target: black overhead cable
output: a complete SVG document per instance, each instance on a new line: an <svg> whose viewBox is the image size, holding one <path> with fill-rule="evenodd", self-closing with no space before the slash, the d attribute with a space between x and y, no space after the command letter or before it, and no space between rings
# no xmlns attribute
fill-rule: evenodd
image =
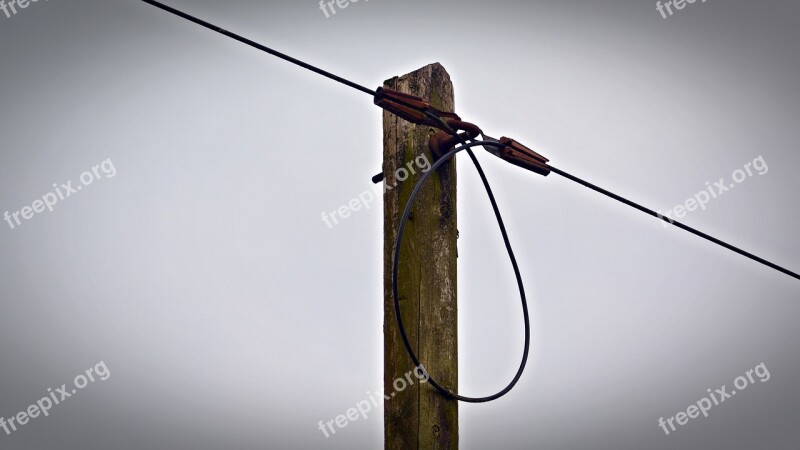
<svg viewBox="0 0 800 450"><path fill-rule="evenodd" d="M141 0L147 3L185 19L263 51L338 82L375 97L375 91L275 50L226 30L176 9L154 0ZM673 225L723 247L753 260L773 269L800 280L800 276L796 273L741 249L681 223L661 216L656 212L560 170L550 166L552 171L568 179L605 195ZM473 157L472 152L468 148L468 152ZM402 104L402 100L397 100Z"/></svg>
<svg viewBox="0 0 800 450"><path fill-rule="evenodd" d="M399 305L398 285L397 281L401 246L407 221L417 194L427 179L444 163L454 157L456 153L466 150L481 178L495 214L517 281L522 303L525 328L525 342L522 360L515 376L505 388L497 393L486 397L465 397L453 392L440 384L426 372L430 384L446 397L467 402L486 402L499 398L511 390L520 378L525 367L529 351L530 336L527 303L521 276L501 215L490 186L480 165L471 148L476 146L493 147L506 147L494 140L486 137L485 141L468 143L464 137L456 132L428 108L424 113L439 128L456 137L462 145L449 151L444 157L436 161L431 170L425 173L414 189L405 209L400 225L394 252L392 284L396 319L406 348L413 362L424 371L424 367L418 359L406 334ZM185 19L326 77L377 98L378 92L365 87L243 37L156 1L152 0L141 0L147 3ZM551 166L547 166L547 169L575 182L639 210L707 240L799 280L800 275L683 224L664 217L652 210ZM392 98L395 103L412 109L420 107L399 98Z"/></svg>
<svg viewBox="0 0 800 450"><path fill-rule="evenodd" d="M568 179L611 198L634 208L640 211L657 218L688 232L721 246L725 248L792 277L796 279L800 279L800 275L796 273L739 248L670 218L664 216L648 208L595 185L570 174L554 167L550 166L551 171Z"/></svg>
<svg viewBox="0 0 800 450"><path fill-rule="evenodd" d="M188 14L159 2L151 0L141 0L147 3L180 17L236 40L250 46L297 65L311 71L375 97L376 92L370 89L309 64L285 54L277 51L258 43Z"/></svg>

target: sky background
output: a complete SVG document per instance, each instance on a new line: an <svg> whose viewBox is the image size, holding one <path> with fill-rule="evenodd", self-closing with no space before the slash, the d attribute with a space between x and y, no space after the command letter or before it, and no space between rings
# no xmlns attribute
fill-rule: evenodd
<svg viewBox="0 0 800 450"><path fill-rule="evenodd" d="M106 160L112 160L117 176L101 179L14 229L0 221L0 416L8 419L103 360L111 373L8 436L0 430L2 449L381 449L382 408L326 438L318 428L382 387L382 205L378 202L329 230L320 217L369 189L382 157L381 113L366 96L133 0L35 2L9 19L0 12L0 212L14 212ZM652 1L361 1L327 19L314 0L276 2L169 0L173 6L370 87L438 61L453 77L458 113L493 136L512 136L550 158L553 165L664 212L762 155L767 167L683 221L796 271L800 269L798 182L800 119L800 4L789 0L696 2L664 20ZM800 438L800 327L800 285L798 281L701 240L554 175L544 179L479 152L502 209L528 293L532 320L531 356L525 374L513 392L492 404L460 404L460 440L462 449L795 449ZM477 175L463 156L459 161L459 279L460 391L475 396L498 391L513 376L522 350L523 328L514 278ZM667 436L658 425L659 417L670 417L763 362L772 375Z"/></svg>

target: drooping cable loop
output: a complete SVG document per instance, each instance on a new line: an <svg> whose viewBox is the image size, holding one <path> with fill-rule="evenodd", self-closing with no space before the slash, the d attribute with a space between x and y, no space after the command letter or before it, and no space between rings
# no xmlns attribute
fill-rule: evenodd
<svg viewBox="0 0 800 450"><path fill-rule="evenodd" d="M424 370L427 380L435 389L448 398L471 403L481 403L491 401L501 397L507 393L516 385L525 369L530 347L530 323L526 297L520 271L509 240L508 235L490 185L477 159L471 150L474 146L503 146L494 141L479 141L470 143L465 142L438 159L416 184L409 198L400 221L393 257L392 280L392 288L395 314L401 336L408 353L414 364ZM458 394L443 386L430 375L418 358L407 335L402 317L399 298L398 277L401 248L406 226L416 198L426 182L441 166L449 161L459 152L464 150L468 152L475 167L478 172L491 203L509 257L514 271L520 295L522 307L525 333L525 340L523 354L518 370L509 384L499 392L485 397L469 397ZM454 136L459 136L453 131Z"/></svg>
<svg viewBox="0 0 800 450"><path fill-rule="evenodd" d="M431 378L431 384L446 396L466 402L484 402L498 398L508 392L519 380L527 360L529 345L529 321L526 301L519 269L511 247L499 209L485 174L471 148L477 146L488 147L492 153L508 162L545 176L552 171L570 180L667 222L677 227L799 280L800 276L796 273L674 220L663 217L654 211L547 164L548 160L530 149L511 139L504 138L499 141L492 140L484 135L484 141L469 143L465 138L454 131L443 119L458 119L457 114L435 110L426 100L403 93L382 88L373 90L246 38L154 0L141 0L149 4L211 30L372 96L376 104L398 116L415 123L433 126L445 131L462 144L439 159L430 171L425 173L415 188L405 212L397 239L393 271L393 292L398 322L404 342L413 361L419 366L419 362L405 334L399 309L396 279L399 256L399 245L402 240L406 221L415 197L422 185L441 164L454 157L456 153L466 150L481 179L489 198L514 270L522 300L526 334L524 354L519 370L512 381L505 389L491 396L475 398L460 396L444 388ZM379 183L383 174L379 174L372 180Z"/></svg>

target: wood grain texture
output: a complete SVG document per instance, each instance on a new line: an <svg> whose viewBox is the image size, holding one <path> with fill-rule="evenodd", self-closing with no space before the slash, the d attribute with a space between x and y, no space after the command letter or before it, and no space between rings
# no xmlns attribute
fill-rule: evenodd
<svg viewBox="0 0 800 450"><path fill-rule="evenodd" d="M385 400L384 428L385 432L385 448L391 450L424 449L458 449L458 406L456 401L446 399L428 384L421 383L413 376L414 384L399 392L393 384L398 379L403 379L414 366L406 351L397 327L393 304L391 279L393 251L401 216L415 184L423 175L414 159L424 154L432 165L433 159L428 146L429 137L437 130L430 127L415 125L384 111L384 245L384 393L392 398ZM458 350L457 339L457 277L456 166L454 160L439 169L419 194L406 229L399 269L399 294L404 322L409 337L425 369L444 386L457 393ZM416 95L430 101L433 106L443 111L454 111L454 94L449 75L440 64L435 63L406 75L385 81L385 87ZM404 181L399 181L396 176L397 170L410 165L417 171Z"/></svg>

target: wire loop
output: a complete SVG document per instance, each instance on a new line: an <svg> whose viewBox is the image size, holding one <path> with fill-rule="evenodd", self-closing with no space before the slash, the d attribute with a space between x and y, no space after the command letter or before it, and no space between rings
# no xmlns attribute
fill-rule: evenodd
<svg viewBox="0 0 800 450"><path fill-rule="evenodd" d="M438 159L416 184L406 205L401 219L393 257L392 288L395 314L402 339L409 355L416 366L422 368L429 383L445 397L460 401L472 403L481 403L491 401L501 397L510 391L520 379L525 367L529 353L530 339L530 327L527 303L520 271L509 240L501 215L490 186L482 168L471 150L474 146L504 146L496 142L486 141L479 141L470 143L465 142ZM416 356L405 329L400 308L398 281L399 262L402 243L407 223L416 197L426 182L441 166L449 161L459 152L465 150L470 154L473 163L480 176L491 202L503 239L508 254L512 264L519 290L522 304L525 333L525 341L522 359L517 372L511 382L502 390L492 395L484 397L468 397L457 394L439 384L427 371Z"/></svg>

